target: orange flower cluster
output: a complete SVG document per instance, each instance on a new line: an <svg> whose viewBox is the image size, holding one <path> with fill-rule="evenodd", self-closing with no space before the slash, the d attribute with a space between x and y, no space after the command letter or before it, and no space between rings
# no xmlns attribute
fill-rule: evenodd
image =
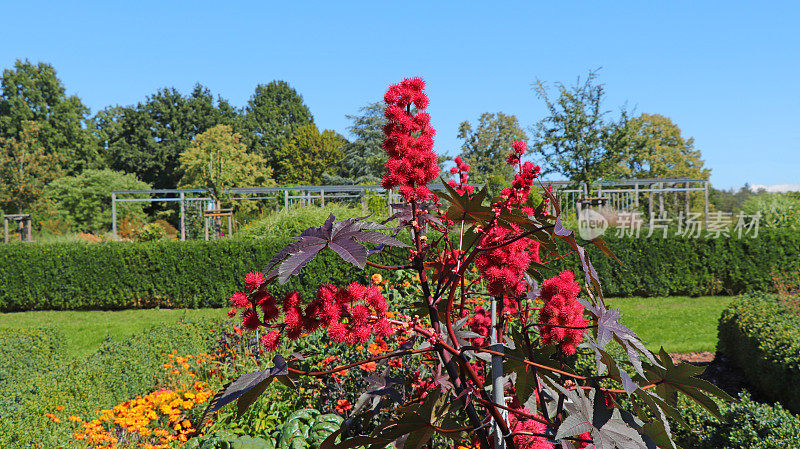
<svg viewBox="0 0 800 449"><path fill-rule="evenodd" d="M167 383L175 389L162 389L127 401L110 409L99 410L97 418L86 422L79 416L69 416L68 420L80 426L73 435L75 439L84 441L87 446L96 449L113 449L123 444L127 447L139 447L147 449L166 449L174 446L174 442L184 442L197 431L189 419L190 410L194 409L196 405L207 402L215 393L205 382L195 380L199 369L217 358L213 355L205 354L178 356L176 351L170 354L161 354L169 360L163 365L169 378ZM44 415L55 423L62 421L53 414L48 413ZM56 410L62 411L64 407L59 405Z"/></svg>
<svg viewBox="0 0 800 449"><path fill-rule="evenodd" d="M208 390L205 382L197 381L191 390L162 390L132 399L116 406L113 410L107 409L98 411L98 417L90 421L86 421L76 416L70 416L69 420L79 424L82 428L72 436L79 440L84 440L91 447L98 449L113 449L121 439L137 441L136 446L148 449L167 449L173 441L185 442L196 430L186 416L186 412L198 404L206 402L215 392Z"/></svg>

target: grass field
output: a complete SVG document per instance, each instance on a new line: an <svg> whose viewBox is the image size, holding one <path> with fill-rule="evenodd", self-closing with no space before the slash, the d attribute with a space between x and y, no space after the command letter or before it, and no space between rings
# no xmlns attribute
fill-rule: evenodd
<svg viewBox="0 0 800 449"><path fill-rule="evenodd" d="M650 349L657 350L662 345L670 352L685 352L714 351L717 338L717 321L723 309L731 301L730 297L654 297L650 298L615 298L607 300L609 306L621 309L623 323L638 333ZM119 339L129 337L151 326L177 321L184 317L191 318L211 318L226 319L225 309L148 309L142 310L108 311L42 311L0 314L0 328L57 328L65 335L68 352L65 356L72 358L88 355L97 349L102 341L107 338Z"/></svg>
<svg viewBox="0 0 800 449"><path fill-rule="evenodd" d="M107 311L38 311L0 314L0 328L56 328L66 337L65 346L69 350L64 356L74 358L88 355L97 350L101 343L107 338L118 340L129 337L151 326L178 321L183 318L209 318L228 319L224 312L228 309L147 309L141 310Z"/></svg>
<svg viewBox="0 0 800 449"><path fill-rule="evenodd" d="M715 350L717 339L717 323L722 311L731 301L733 297L676 297L624 298L607 299L608 306L621 309L621 322L631 328L646 342L646 346L652 350L657 350L662 346L670 353L679 353L709 351Z"/></svg>

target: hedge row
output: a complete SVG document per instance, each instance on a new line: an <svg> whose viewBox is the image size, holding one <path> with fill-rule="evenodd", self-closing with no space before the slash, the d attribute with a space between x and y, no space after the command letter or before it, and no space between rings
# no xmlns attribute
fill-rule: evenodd
<svg viewBox="0 0 800 449"><path fill-rule="evenodd" d="M607 296L653 296L686 295L693 296L722 294L731 295L749 292L772 290L770 271L774 268L779 270L797 272L800 268L800 231L761 231L756 238L739 238L698 239L678 237L660 238L619 238L612 236L604 237L609 247L621 261L622 265L607 257L596 247L590 246L588 251L602 283L604 292ZM573 271L580 270L580 265L574 257L567 263Z"/></svg>
<svg viewBox="0 0 800 449"><path fill-rule="evenodd" d="M213 242L159 242L135 244L126 243L25 245L7 245L0 247L0 311L41 310L120 309L142 307L223 307L228 305L227 298L242 287L245 274L250 271L264 268L273 255L283 248L285 242L232 240ZM325 251L286 285L273 287L274 294L296 289L307 297L315 295L318 286L330 280L341 282L364 281L365 275L343 261L333 252Z"/></svg>
<svg viewBox="0 0 800 449"><path fill-rule="evenodd" d="M0 246L0 311L51 309L116 309L153 306L182 307L222 307L232 292L240 288L244 274L253 269L261 269L287 241L254 240L225 240L213 242L159 242L143 244L110 243L96 244L74 243ZM598 248L590 245L589 250L607 296L643 296L729 294L770 289L770 270L774 267L786 270L800 270L800 232L763 232L755 239L616 238L609 235L607 243L622 261L622 265L602 254ZM325 282L345 283L363 279L376 270L360 272L327 249L286 286L277 287L277 294L294 288L307 297L315 295L315 288ZM577 259L572 257L557 265L559 269L581 270ZM373 260L390 262L385 256L379 255Z"/></svg>
<svg viewBox="0 0 800 449"><path fill-rule="evenodd" d="M748 380L758 392L773 401L779 401L789 410L796 413L800 412L800 317L779 304L774 297L762 294L743 296L734 300L723 312L718 325L718 351L728 355L743 371Z"/></svg>
<svg viewBox="0 0 800 449"><path fill-rule="evenodd" d="M152 391L156 381L156 375L163 370L164 358L160 355L176 349L182 354L195 354L208 351L216 345L211 332L212 322L194 322L184 321L164 326L156 326L129 339L104 342L96 353L79 360L61 360L53 349L62 338L52 330L0 330L0 342L5 353L11 356L10 362L1 364L4 376L0 382L0 448L25 447L72 447L70 433L72 426L67 423L55 424L43 417L44 413L56 413L56 405L62 405L65 411L60 414L75 414L87 419L95 416L96 410L112 407L129 399ZM8 352L7 347L17 353Z"/></svg>

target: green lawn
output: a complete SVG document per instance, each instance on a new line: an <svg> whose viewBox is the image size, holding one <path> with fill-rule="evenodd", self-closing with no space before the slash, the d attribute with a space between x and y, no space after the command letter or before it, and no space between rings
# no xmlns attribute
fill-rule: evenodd
<svg viewBox="0 0 800 449"><path fill-rule="evenodd" d="M607 299L608 306L621 309L621 322L632 329L646 342L646 346L652 350L657 350L662 346L670 353L683 353L715 350L717 339L717 323L722 311L731 301L733 297L675 297L625 298Z"/></svg>
<svg viewBox="0 0 800 449"><path fill-rule="evenodd" d="M151 326L178 321L182 318L213 318L226 319L225 309L147 309L141 310L106 311L38 311L0 314L0 328L57 328L64 336L67 350L66 357L71 358L86 356L97 350L101 343L108 337L117 340L127 338Z"/></svg>
<svg viewBox="0 0 800 449"><path fill-rule="evenodd" d="M730 297L655 297L651 298L615 298L607 300L609 306L622 309L622 323L635 330L651 350L657 350L662 345L670 352L689 352L714 350L717 338L716 325L722 310L730 301ZM141 310L107 311L42 311L0 314L0 328L30 328L34 327L57 328L66 338L67 357L72 358L88 355L97 349L102 341L107 338L119 339L128 337L151 326L177 321L184 317L191 318L226 318L225 309L147 309Z"/></svg>

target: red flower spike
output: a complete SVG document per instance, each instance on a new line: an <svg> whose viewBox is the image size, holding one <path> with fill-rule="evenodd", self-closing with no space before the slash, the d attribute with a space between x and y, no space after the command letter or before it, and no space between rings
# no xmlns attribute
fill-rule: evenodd
<svg viewBox="0 0 800 449"><path fill-rule="evenodd" d="M250 302L245 294L241 292L235 292L230 299L231 305L236 308L239 309L250 307Z"/></svg>
<svg viewBox="0 0 800 449"><path fill-rule="evenodd" d="M574 279L572 271L565 270L558 275L542 282L541 291L541 298L545 303L539 314L539 321L550 326L539 326L540 332L540 339L542 344L558 344L561 351L566 355L575 354L576 346L582 342L585 329L580 328L587 326L587 320L583 317L584 307L576 300L580 291L580 285Z"/></svg>
<svg viewBox="0 0 800 449"><path fill-rule="evenodd" d="M245 280L245 284L251 292L256 290L264 283L265 279L264 275L259 271L252 271L246 275Z"/></svg>
<svg viewBox="0 0 800 449"><path fill-rule="evenodd" d="M276 350L280 344L280 333L277 331L271 331L262 336L261 342L262 348L272 351Z"/></svg>

